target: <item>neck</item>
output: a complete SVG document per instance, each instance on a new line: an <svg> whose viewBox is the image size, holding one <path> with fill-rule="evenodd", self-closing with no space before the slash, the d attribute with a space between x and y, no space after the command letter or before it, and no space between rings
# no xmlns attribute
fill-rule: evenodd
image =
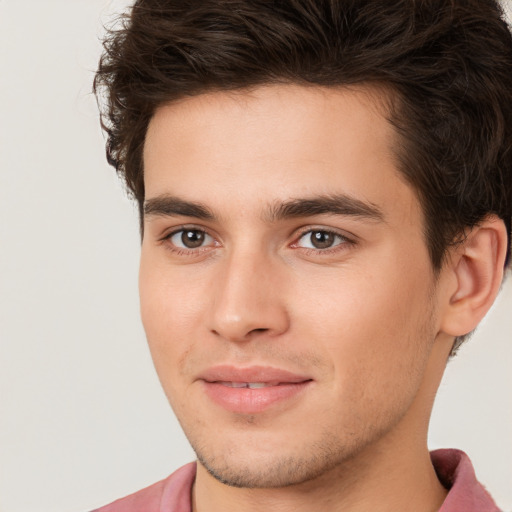
<svg viewBox="0 0 512 512"><path fill-rule="evenodd" d="M381 448L369 450L366 456L358 456L357 460L348 461L315 479L304 483L283 488L259 489L233 488L221 483L213 477L199 463L193 495L193 512L254 512L263 510L281 512L316 512L320 510L328 510L332 512L366 512L376 510L380 512L408 512L412 510L419 512L433 512L439 509L446 496L446 491L439 482L432 466L427 448L419 451L404 445L390 457Z"/></svg>

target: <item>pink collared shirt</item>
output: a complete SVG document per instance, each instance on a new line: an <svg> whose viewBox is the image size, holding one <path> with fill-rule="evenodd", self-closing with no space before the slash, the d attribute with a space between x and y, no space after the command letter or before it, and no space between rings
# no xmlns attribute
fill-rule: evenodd
<svg viewBox="0 0 512 512"><path fill-rule="evenodd" d="M500 512L493 500L485 489L477 480L471 463L467 455L462 451L451 449L444 449L431 452L432 461L440 481L449 491L447 496L439 512ZM189 463L176 471L167 478L124 498L118 500L93 512L191 512L191 492L196 472L196 463Z"/></svg>

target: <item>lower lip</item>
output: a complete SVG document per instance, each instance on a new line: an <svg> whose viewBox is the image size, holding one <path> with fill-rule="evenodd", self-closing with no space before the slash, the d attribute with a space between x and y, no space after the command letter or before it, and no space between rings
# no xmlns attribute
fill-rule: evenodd
<svg viewBox="0 0 512 512"><path fill-rule="evenodd" d="M252 389L250 388L237 388L231 387L215 382L209 382L203 381L205 385L206 393L212 401L229 411L244 414L253 414L262 412L274 405L283 403L292 399L302 392L310 385L311 381L307 381L296 383L285 383L273 386Z"/></svg>

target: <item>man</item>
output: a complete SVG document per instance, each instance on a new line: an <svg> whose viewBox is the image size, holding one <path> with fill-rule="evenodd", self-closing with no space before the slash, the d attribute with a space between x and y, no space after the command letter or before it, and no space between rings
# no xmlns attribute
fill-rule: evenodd
<svg viewBox="0 0 512 512"><path fill-rule="evenodd" d="M94 85L106 102L102 120L109 136L108 155L139 204L142 236L140 287L142 317L157 374L198 459L155 485L105 507L100 511L351 511L497 511L497 506L476 479L467 455L450 449L429 454L426 442L432 403L447 361L490 308L500 288L509 257L512 208L512 38L494 1L256 0L138 0L120 30L110 34Z"/></svg>

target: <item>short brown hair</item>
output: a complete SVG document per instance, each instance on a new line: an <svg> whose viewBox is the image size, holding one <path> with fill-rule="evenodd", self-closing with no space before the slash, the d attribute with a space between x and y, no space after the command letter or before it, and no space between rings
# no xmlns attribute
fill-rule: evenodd
<svg viewBox="0 0 512 512"><path fill-rule="evenodd" d="M498 2L489 0L137 0L119 29L109 31L93 86L103 106L102 125L108 134L107 155L139 204L142 225L144 195L143 148L148 123L158 107L173 100L214 90L232 90L272 83L292 83L335 87L353 84L381 84L391 91L395 99L389 118L400 136L396 151L401 172L417 192L425 217L425 236L434 269L439 270L447 248L488 215L495 214L505 221L510 242L512 207L512 39Z"/></svg>

